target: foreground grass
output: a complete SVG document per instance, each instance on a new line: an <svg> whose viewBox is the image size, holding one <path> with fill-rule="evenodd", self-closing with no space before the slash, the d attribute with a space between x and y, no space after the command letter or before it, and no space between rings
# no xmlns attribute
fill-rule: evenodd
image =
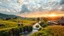
<svg viewBox="0 0 64 36"><path fill-rule="evenodd" d="M40 30L40 31L37 32L31 35L32 36L64 36L64 26L49 26L45 28Z"/></svg>

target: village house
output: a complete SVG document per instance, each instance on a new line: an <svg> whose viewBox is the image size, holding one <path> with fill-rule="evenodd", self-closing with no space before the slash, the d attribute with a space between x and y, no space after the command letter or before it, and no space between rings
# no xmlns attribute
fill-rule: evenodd
<svg viewBox="0 0 64 36"><path fill-rule="evenodd" d="M42 27L40 26L42 25L38 24L42 22L40 21L38 22L33 25L33 29L38 29Z"/></svg>
<svg viewBox="0 0 64 36"><path fill-rule="evenodd" d="M61 18L56 22L60 25L64 25L64 17Z"/></svg>

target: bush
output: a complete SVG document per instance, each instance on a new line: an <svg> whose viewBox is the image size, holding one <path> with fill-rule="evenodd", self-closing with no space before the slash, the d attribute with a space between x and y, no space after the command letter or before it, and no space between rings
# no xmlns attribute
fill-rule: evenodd
<svg viewBox="0 0 64 36"><path fill-rule="evenodd" d="M36 28L39 28L39 25L36 25Z"/></svg>
<svg viewBox="0 0 64 36"><path fill-rule="evenodd" d="M0 36L10 36L12 34L14 36L19 36L20 34L18 33L25 34L26 30L28 34L30 32L32 31L32 26L22 26L24 27L19 27L8 29L0 30ZM23 32L25 33L22 33Z"/></svg>
<svg viewBox="0 0 64 36"><path fill-rule="evenodd" d="M19 28L15 28L11 29L12 34L16 36L19 36L19 32L20 32Z"/></svg>
<svg viewBox="0 0 64 36"><path fill-rule="evenodd" d="M31 32L33 28L31 27L33 26L28 26L28 32Z"/></svg>
<svg viewBox="0 0 64 36"><path fill-rule="evenodd" d="M40 22L42 23L38 23L44 28L48 26L48 24L44 22Z"/></svg>
<svg viewBox="0 0 64 36"><path fill-rule="evenodd" d="M45 24L41 26L44 28L48 26L48 25L49 24Z"/></svg>
<svg viewBox="0 0 64 36"><path fill-rule="evenodd" d="M38 31L39 31L43 28L39 28Z"/></svg>
<svg viewBox="0 0 64 36"><path fill-rule="evenodd" d="M0 31L0 36L10 36L10 31Z"/></svg>

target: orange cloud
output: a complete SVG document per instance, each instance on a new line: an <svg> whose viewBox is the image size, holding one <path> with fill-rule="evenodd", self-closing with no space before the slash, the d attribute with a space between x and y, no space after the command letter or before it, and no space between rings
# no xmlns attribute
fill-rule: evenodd
<svg viewBox="0 0 64 36"><path fill-rule="evenodd" d="M61 17L59 16L64 16L64 11L48 11L40 12L36 11L38 12L27 13L23 14L18 14L18 16L25 17L51 17L57 16Z"/></svg>

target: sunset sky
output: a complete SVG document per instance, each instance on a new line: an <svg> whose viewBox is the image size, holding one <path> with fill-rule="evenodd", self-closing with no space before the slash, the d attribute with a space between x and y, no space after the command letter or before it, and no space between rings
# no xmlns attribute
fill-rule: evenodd
<svg viewBox="0 0 64 36"><path fill-rule="evenodd" d="M10 14L13 15L22 14L26 13L24 14L29 13L34 13L37 12L35 13L39 12L48 11L55 10L59 10L64 11L63 8L64 10L64 0L0 0L0 13ZM62 13L64 13L63 11Z"/></svg>

